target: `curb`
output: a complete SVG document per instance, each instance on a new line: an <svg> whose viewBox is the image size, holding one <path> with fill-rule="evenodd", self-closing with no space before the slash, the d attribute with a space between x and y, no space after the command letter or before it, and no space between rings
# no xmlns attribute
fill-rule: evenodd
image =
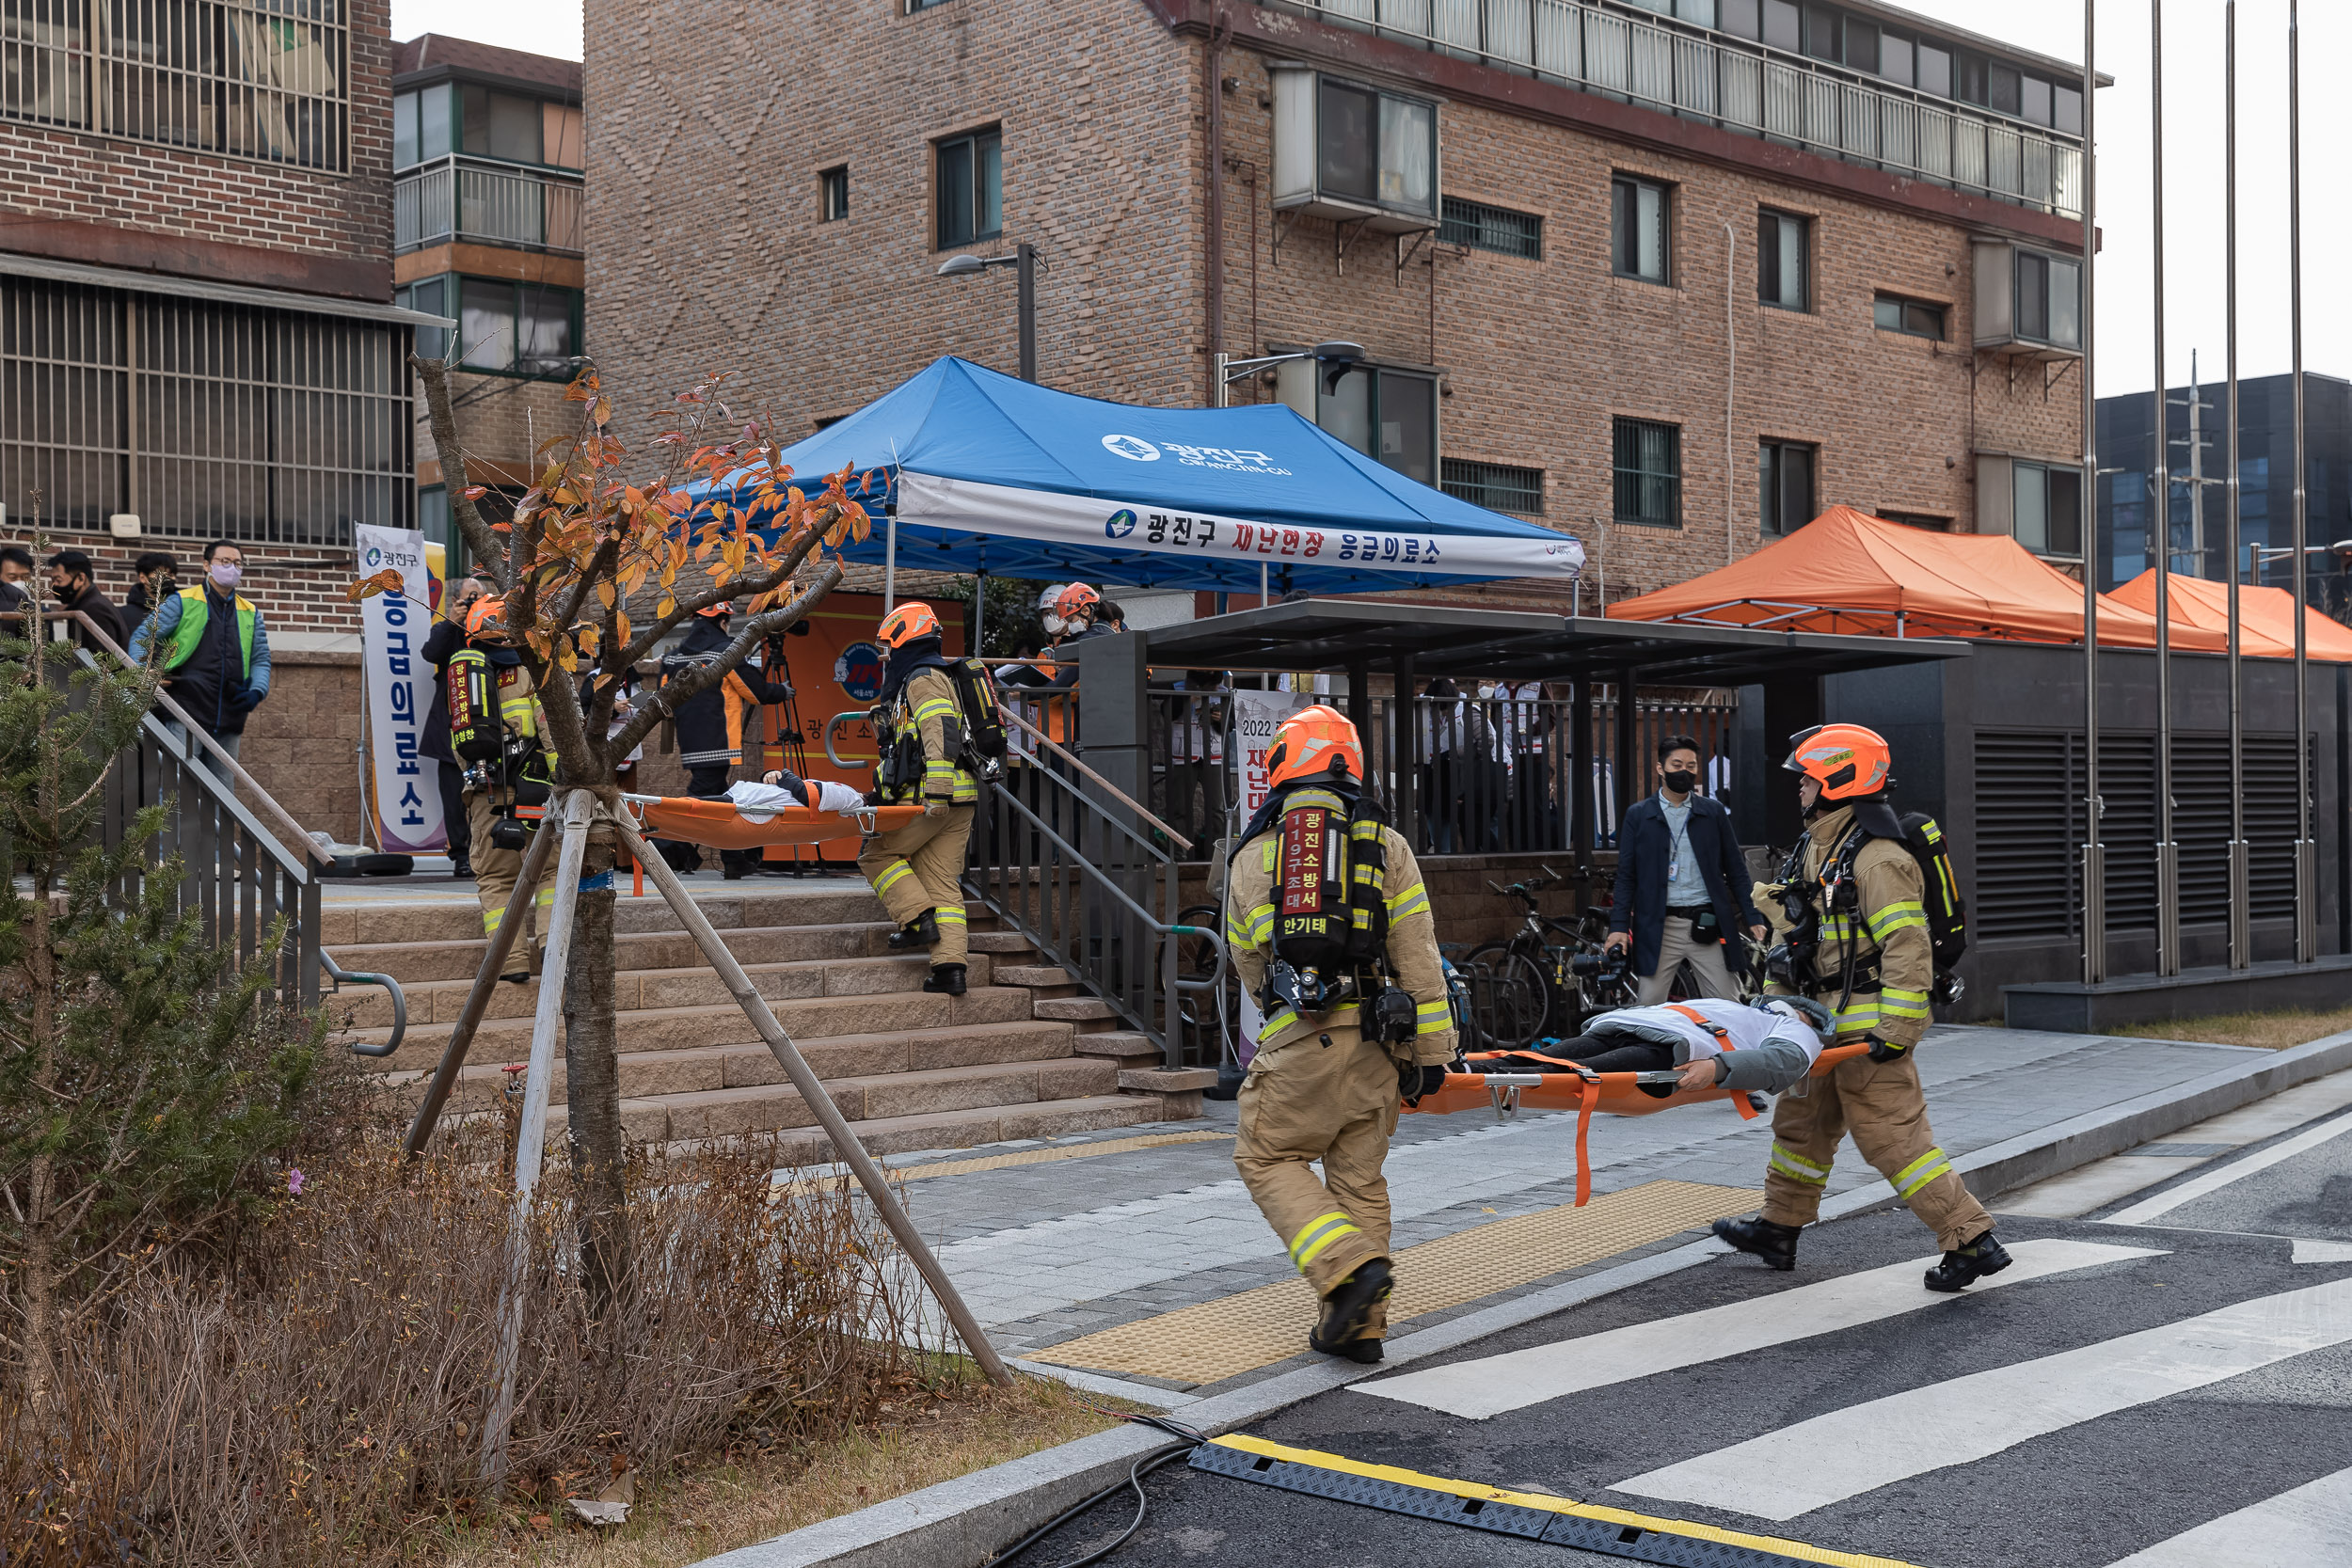
<svg viewBox="0 0 2352 1568"><path fill-rule="evenodd" d="M710 1558L694 1568L958 1568L983 1563L993 1553L1089 1495L1122 1481L1137 1459L1169 1440L1147 1426L1123 1425ZM2352 1066L2352 1031L2257 1058L1977 1150L1953 1162L1980 1200L2090 1163ZM1710 1237L1390 1339L1382 1372L1690 1267L1730 1249ZM1374 1373L1351 1365L1331 1363L1296 1369L1232 1391L1184 1402L1176 1418L1207 1435L1220 1435ZM1894 1207L1892 1190L1873 1181L1823 1203L1820 1218L1826 1221Z"/></svg>

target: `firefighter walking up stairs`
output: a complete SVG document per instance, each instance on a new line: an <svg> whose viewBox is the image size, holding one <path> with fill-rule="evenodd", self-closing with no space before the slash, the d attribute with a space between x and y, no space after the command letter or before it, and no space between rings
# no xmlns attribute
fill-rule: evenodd
<svg viewBox="0 0 2352 1568"><path fill-rule="evenodd" d="M1439 1085L1457 1046L1427 892L1411 848L1361 790L1365 761L1356 728L1338 711L1318 704L1291 716L1279 729L1268 757L1269 796L1241 836L1227 877L1226 940L1241 983L1259 998L1265 1021L1239 1097L1235 1164L1252 1197L1322 1302L1310 1348L1362 1364L1380 1361L1392 1278L1390 1253L1391 1206L1382 1169L1404 1097L1415 1101Z"/></svg>

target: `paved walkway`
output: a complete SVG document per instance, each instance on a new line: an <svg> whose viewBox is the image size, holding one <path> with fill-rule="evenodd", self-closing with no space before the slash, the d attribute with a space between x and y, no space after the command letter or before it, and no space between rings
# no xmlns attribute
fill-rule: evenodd
<svg viewBox="0 0 2352 1568"><path fill-rule="evenodd" d="M1007 1354L1181 1393L1241 1386L1302 1361L1308 1302L1283 1252L1232 1172L1232 1105L1212 1103L1205 1119L1031 1143L892 1158L907 1177L908 1204L998 1348ZM1714 1102L1643 1117L1597 1117L1590 1137L1597 1197L1585 1211L1573 1211L1575 1117L1534 1113L1499 1125L1488 1111L1406 1117L1389 1164L1400 1275L1399 1320L1419 1301L1416 1328L1686 1241L1706 1213L1751 1211L1765 1162L1769 1119L1742 1122L1727 1103ZM1956 1156L2211 1072L2257 1052L2202 1044L1941 1025L1929 1036L1919 1058L1941 1146ZM1829 1186L1833 1195L1879 1180L1847 1145ZM1301 1351L1235 1352L1236 1338Z"/></svg>

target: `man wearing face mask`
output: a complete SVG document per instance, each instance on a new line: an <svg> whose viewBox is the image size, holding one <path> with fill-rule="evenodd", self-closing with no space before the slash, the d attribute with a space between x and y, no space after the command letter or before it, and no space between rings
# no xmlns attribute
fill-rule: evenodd
<svg viewBox="0 0 2352 1568"><path fill-rule="evenodd" d="M1803 775L1797 786L1807 835L1782 873L1796 921L1785 946L1773 951L1773 990L1809 995L1833 1010L1836 1044L1867 1043L1867 1053L1776 1102L1762 1211L1756 1220L1717 1220L1714 1233L1778 1271L1793 1269L1799 1229L1816 1218L1837 1147L1847 1132L1904 1204L1936 1234L1945 1256L1924 1274L1927 1290L1949 1293L2008 1267L2012 1259L1994 1234L1994 1222L1934 1141L1913 1050L1928 1028L1934 961L1922 872L1887 797L1892 757L1883 737L1860 725L1832 724L1800 732L1784 768Z"/></svg>
<svg viewBox="0 0 2352 1568"><path fill-rule="evenodd" d="M82 550L69 549L56 552L48 560L51 594L62 610L83 613L119 650L127 635L119 610L95 585L95 569L90 558ZM82 622L67 622L70 641L94 651L103 645L89 636Z"/></svg>
<svg viewBox="0 0 2352 1568"><path fill-rule="evenodd" d="M1657 749L1658 794L1630 807L1620 832L1618 865L1608 945L1613 952L1630 947L1640 1006L1665 1003L1679 966L1689 961L1702 996L1730 999L1740 995L1724 953L1743 927L1761 941L1770 931L1750 895L1751 880L1727 809L1718 800L1698 794L1701 746L1693 736L1678 735L1661 738Z"/></svg>
<svg viewBox="0 0 2352 1568"><path fill-rule="evenodd" d="M232 542L218 539L205 546L205 581L167 598L135 636L130 651L134 662L147 662L151 648L163 673L165 690L232 757L237 756L247 716L268 694L272 665L265 626L258 608L237 592L242 571L242 549ZM211 767L211 753L197 748Z"/></svg>

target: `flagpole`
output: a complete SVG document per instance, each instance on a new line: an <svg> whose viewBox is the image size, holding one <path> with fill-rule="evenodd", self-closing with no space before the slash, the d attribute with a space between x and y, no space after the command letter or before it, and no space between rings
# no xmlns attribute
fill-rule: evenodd
<svg viewBox="0 0 2352 1568"><path fill-rule="evenodd" d="M2107 978L2105 870L2099 761L2098 578L2096 408L2092 372L2095 246L2095 0L2084 0L2082 241L2080 289L2082 475L2078 506L2078 536L2081 542L2084 594L2085 839L2082 848L2083 939L2083 980L2094 986Z"/></svg>
<svg viewBox="0 0 2352 1568"><path fill-rule="evenodd" d="M2225 322L2227 370L2225 458L2229 719L2230 834L2227 867L2228 967L2242 971L2250 965L2250 879L2245 818L2244 725L2242 690L2240 423L2237 310L2237 86L2235 74L2236 0L2229 0L2225 8Z"/></svg>
<svg viewBox="0 0 2352 1568"><path fill-rule="evenodd" d="M2292 590L2295 614L2296 755L2297 833L2296 847L2295 958L2298 964L2312 963L2317 958L2315 908L2317 903L2316 849L2312 830L2306 613L2307 572L2307 472L2301 282L2299 177L2299 22L2296 0L2288 0L2288 141L2291 325L2294 435L2293 443Z"/></svg>
<svg viewBox="0 0 2352 1568"><path fill-rule="evenodd" d="M2156 838L2157 913L2157 974L2175 975L2181 972L2178 846L2174 837L2172 716L2169 624L2169 583L2173 556L2170 535L2170 487L2169 420L2165 346L2163 125L2162 110L2161 0L2151 0L2152 162L2153 166L2154 415L2153 429L2154 454L2152 538L2155 566Z"/></svg>

